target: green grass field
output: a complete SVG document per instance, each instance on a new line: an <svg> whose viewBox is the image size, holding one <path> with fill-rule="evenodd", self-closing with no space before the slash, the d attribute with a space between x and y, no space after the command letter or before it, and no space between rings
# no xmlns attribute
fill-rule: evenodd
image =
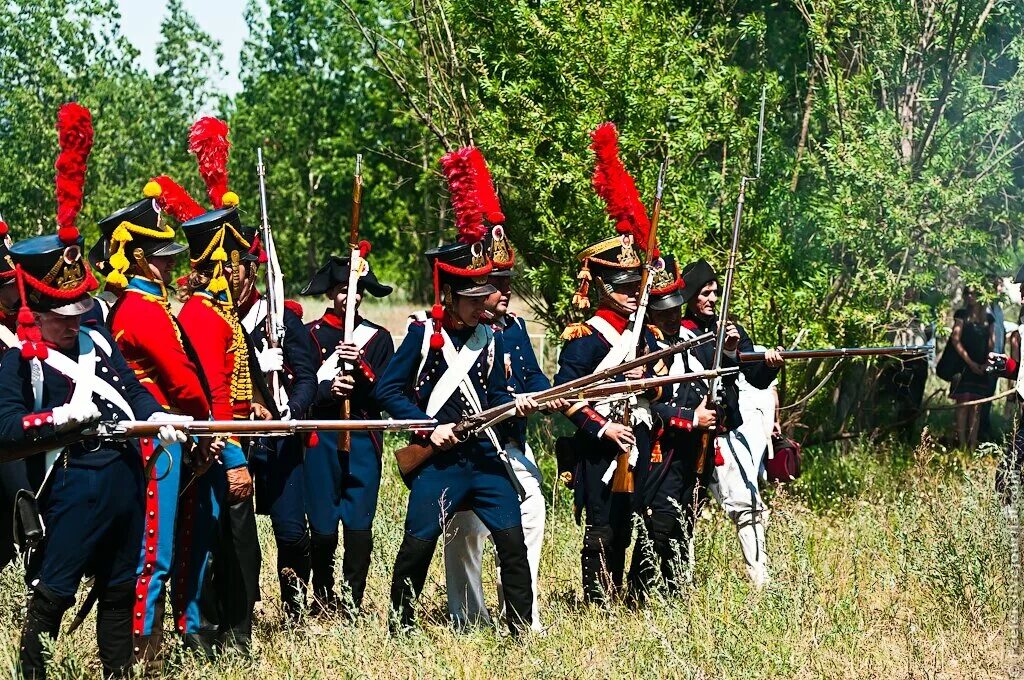
<svg viewBox="0 0 1024 680"><path fill-rule="evenodd" d="M809 451L805 475L793 486L767 493L772 512L767 540L775 582L763 593L748 587L731 523L711 504L698 527L694 586L682 600L654 600L645 610L597 610L581 605L578 567L581 531L573 521L567 492L548 487L550 502L540 595L547 632L515 643L492 629L457 635L445 623L444 575L437 555L422 601L422 627L408 637L390 638L385 624L389 572L401 538L406 492L389 459L376 526L377 537L365 615L353 625L340 620L311 621L296 629L284 628L274 570L274 549L268 521L260 524L264 558L263 596L252 659L227 658L209 666L184 653L172 636L164 675L169 678L468 677L892 678L1008 677L1019 667L1011 648L1009 593L1009 537L992 490L993 459L947 452L926 444L915 451L859 448ZM98 677L92 616L79 631L56 642L52 677ZM20 567L0 573L0 614L3 662L13 672L24 592ZM493 565L488 555L485 579L493 587ZM547 479L553 479L551 459L542 457Z"/></svg>

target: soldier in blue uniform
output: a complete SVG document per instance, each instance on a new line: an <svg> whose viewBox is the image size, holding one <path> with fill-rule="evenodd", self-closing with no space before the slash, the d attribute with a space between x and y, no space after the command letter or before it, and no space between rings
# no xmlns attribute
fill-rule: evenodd
<svg viewBox="0 0 1024 680"><path fill-rule="evenodd" d="M46 536L29 562L25 577L32 591L22 632L20 662L26 677L45 677L43 636L56 637L62 615L73 603L83 574L94 573L98 590L97 640L105 676L126 675L132 660L132 613L144 515L144 478L140 450L134 441L83 440L57 451L39 495L39 505ZM76 233L70 243L55 236L41 236L15 244L10 253L17 268L23 306L19 315L27 341L4 354L0 367L0 446L15 447L30 442L42 445L65 432L97 420L171 419L138 381L106 330L79 326L80 318L94 303L87 293L97 287L81 256L82 242ZM161 430L160 443L177 444L186 437L170 428Z"/></svg>
<svg viewBox="0 0 1024 680"><path fill-rule="evenodd" d="M642 536L634 552L630 575L635 597L642 601L660 582L669 594L677 594L685 581L682 568L689 558L689 546L695 520L705 499L715 470L713 461L704 459L702 436L716 427L716 411L707 404L707 383L690 381L666 388L660 400L652 405L656 418L650 464L637 470L636 501L642 520ZM664 266L655 272L648 308L648 317L661 348L680 342L685 285L673 255L663 255ZM713 344L705 344L684 353L674 355L669 361L659 365L659 374L678 375L698 371L713 364Z"/></svg>
<svg viewBox="0 0 1024 680"><path fill-rule="evenodd" d="M250 459L250 468L254 477L256 513L270 515L277 551L277 566L283 609L292 622L297 619L305 603L305 589L310 570L310 542L305 517L303 479L303 463L306 435L256 439ZM242 325L255 350L261 374L279 373L281 394L267 394L265 399L279 411L277 415L284 419L304 419L316 395L315 360L307 331L298 315L286 305L282 311L285 330L281 347L270 347L267 335L268 300L256 289L258 267L267 260L254 228L242 228L242 236L254 246L249 252L256 257L248 264L247 289L242 291L238 306Z"/></svg>
<svg viewBox="0 0 1024 680"><path fill-rule="evenodd" d="M552 386L539 365L530 340L525 319L509 311L512 275L515 261L514 251L500 224L491 228L488 244L493 268L489 281L497 290L492 331L502 336L505 352L501 360L513 395L542 391ZM491 619L485 604L482 582L482 560L484 545L489 533L477 516L470 510L456 513L447 531L444 555L449 615L458 627L474 624L491 625ZM527 420L522 418L512 418L499 427L498 435L525 495L521 505L523 529L526 542L534 597L532 629L542 631L538 603L538 578L546 515L541 473L527 440ZM498 563L498 589L499 609L504 606L501 569ZM563 399L545 405L550 409L561 410L569 405Z"/></svg>
<svg viewBox="0 0 1024 680"><path fill-rule="evenodd" d="M508 625L514 634L531 625L533 596L517 491L509 464L493 431L487 430L463 442L453 434L454 426L468 415L499 404L516 403L518 416L537 409L532 399L511 396L503 369L504 342L483 320L488 314L488 298L496 290L486 279L491 270L482 242L451 244L425 253L434 273L436 302L430 313L432 332L428 332L425 316L411 322L407 334L377 386L376 397L381 406L395 419L434 418L441 424L419 439L437 452L407 478L410 494L403 541L395 563L391 588L392 626L405 628L414 625L414 601L422 590L438 538L455 510L465 505L472 509L490 531L501 563Z"/></svg>
<svg viewBox="0 0 1024 680"><path fill-rule="evenodd" d="M381 475L383 440L381 432L352 432L348 451L339 450L339 433L320 432L317 443L307 451L304 473L306 496L306 511L311 531L313 611L328 614L344 610L350 603L356 611L362 607L373 546L372 528L377 506ZM393 340L388 330L364 318L359 312L359 303L366 293L380 299L392 293L392 287L379 283L366 258L370 248L364 247L361 252L360 274L357 281L355 327L350 342L344 342L344 318L350 268L350 257L331 256L316 273L303 291L302 295L324 295L331 304L321 317L307 325L319 364L317 394L311 417L315 419L339 419L343 397L349 400L351 417L357 419L381 419L381 407L372 393L394 354ZM339 598L335 590L334 563L339 540L338 531L339 520L343 528L342 584L344 596ZM345 363L354 367L352 371L339 371Z"/></svg>
<svg viewBox="0 0 1024 680"><path fill-rule="evenodd" d="M566 464L564 455L559 469L570 467L577 522L586 517L581 561L584 600L588 602L606 602L613 591L622 590L625 567L625 554L631 539L632 493L613 491L611 480L620 454L629 452L637 469L644 469L650 456L650 430L652 421L647 401L640 398L630 410L630 422L623 422L622 408L578 402L563 412L578 429L571 440L561 440L558 448L569 453L575 464ZM561 335L565 341L554 383L561 384L623 362L638 341L626 330L639 303L642 260L630 234L624 234L601 241L582 251L578 257L583 265L584 282L592 279L598 292L599 304L595 314L584 323L571 324ZM639 343L648 350L656 349L656 339L644 326ZM619 378L637 378L649 374L649 369L637 368ZM587 289L577 294L586 297Z"/></svg>

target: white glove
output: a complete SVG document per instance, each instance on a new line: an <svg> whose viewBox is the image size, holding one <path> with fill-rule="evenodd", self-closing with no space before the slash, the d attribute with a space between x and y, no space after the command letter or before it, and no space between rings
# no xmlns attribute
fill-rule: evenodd
<svg viewBox="0 0 1024 680"><path fill-rule="evenodd" d="M261 373L267 373L281 371L284 365L283 352L282 348L270 348L267 341L265 339L262 344L262 349L256 353L259 366Z"/></svg>
<svg viewBox="0 0 1024 680"><path fill-rule="evenodd" d="M159 428L157 438L162 446L166 446L183 443L187 442L188 436L182 431L177 429L172 425L164 425ZM157 412L150 416L149 422L190 422L194 420L191 416L180 415L161 412Z"/></svg>
<svg viewBox="0 0 1024 680"><path fill-rule="evenodd" d="M290 408L286 405L279 409L280 421L287 421L292 419L292 414L291 416Z"/></svg>
<svg viewBox="0 0 1024 680"><path fill-rule="evenodd" d="M67 426L76 426L96 421L101 418L101 414L99 410L91 400L80 404L71 403L55 407L52 411L53 424L55 428L59 428Z"/></svg>

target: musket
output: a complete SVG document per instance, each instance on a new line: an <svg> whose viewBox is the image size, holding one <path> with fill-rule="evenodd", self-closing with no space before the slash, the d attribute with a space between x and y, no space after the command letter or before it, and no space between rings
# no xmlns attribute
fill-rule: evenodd
<svg viewBox="0 0 1024 680"><path fill-rule="evenodd" d="M668 358L711 341L714 336L709 332L690 339L680 341L667 347L637 358L529 395L542 406L550 402L610 380L630 370ZM454 436L464 441L470 437L515 415L514 404L502 404L469 416L458 423L453 430ZM414 442L395 451L395 455L401 474L409 474L418 468L437 452L428 441L424 443ZM614 385L625 384L621 381Z"/></svg>
<svg viewBox="0 0 1024 680"><path fill-rule="evenodd" d="M719 316L719 324L712 369L717 370L721 368L731 295L732 291L746 191L748 183L760 179L766 97L766 86L762 86L756 153L755 173L753 177L742 176L734 217L730 251L721 301L721 308ZM721 408L724 401L722 376L713 379L708 395L708 405L718 411L721 417ZM697 461L697 473L702 473L706 464L707 455L714 443L712 431L706 431L702 436L703 451Z"/></svg>
<svg viewBox="0 0 1024 680"><path fill-rule="evenodd" d="M350 260L348 283L344 313L343 342L352 343L355 328L356 294L361 264L361 253L359 243L359 229L361 208L362 180L361 171L362 155L357 153L356 157L351 216L349 234ZM351 432L342 432L337 439L337 451L348 453L351 449ZM339 417L347 420L351 415L351 401L347 398L342 398ZM350 363L344 362L340 374L354 369Z"/></svg>
<svg viewBox="0 0 1024 680"><path fill-rule="evenodd" d="M646 248L645 266L641 275L641 293L637 308L633 316L631 329L633 345L627 359L635 358L639 347L643 340L643 332L653 279L653 258L657 242L657 228L660 217L665 178L669 161L667 154L659 170L654 204ZM611 486L614 493L633 493L634 481L630 465L631 451L626 451L617 456L615 471ZM631 415L631 408L627 406L623 413L624 425L630 425Z"/></svg>
<svg viewBox="0 0 1024 680"><path fill-rule="evenodd" d="M266 290L267 312L265 322L265 329L268 346L274 348L282 347L285 333L284 318L284 294L283 279L269 221L262 147L257 147L257 169L259 188L261 219L261 238L264 250L267 256L266 271ZM280 371L273 371L268 376L268 385L279 412L287 406L287 400L282 391Z"/></svg>
<svg viewBox="0 0 1024 680"><path fill-rule="evenodd" d="M667 386L732 375L738 373L739 368L734 366L713 370L705 370L674 375L670 375L608 383L584 388L563 395L563 398L573 401L584 400L605 399L611 397L627 397L631 395Z"/></svg>
<svg viewBox="0 0 1024 680"><path fill-rule="evenodd" d="M334 431L338 432L365 431L384 431L389 432L431 430L438 424L434 419L394 420L387 419L369 420L258 420L166 421L101 421L81 429L60 434L56 437L5 448L0 454L0 463L16 460L47 451L58 450L72 445L91 441L126 440L157 436L161 427L169 426L191 437L216 437L235 436L258 437L280 437L312 432Z"/></svg>
<svg viewBox="0 0 1024 680"><path fill-rule="evenodd" d="M862 356L919 357L931 353L934 348L928 345L906 345L902 346L854 347L797 350L786 350L778 353L786 360L799 360L804 359L858 357ZM764 361L766 352L740 352L739 357L740 363L759 361Z"/></svg>

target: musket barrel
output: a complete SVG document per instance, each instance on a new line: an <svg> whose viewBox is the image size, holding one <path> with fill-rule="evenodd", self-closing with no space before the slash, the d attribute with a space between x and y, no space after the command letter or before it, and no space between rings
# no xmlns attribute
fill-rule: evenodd
<svg viewBox="0 0 1024 680"><path fill-rule="evenodd" d="M129 438L156 435L161 427L169 426L192 435L202 436L228 434L259 436L285 435L315 431L401 431L430 429L438 425L435 420L368 420L281 420L193 421L122 421L102 425L108 428L106 434L100 429L101 436L112 436Z"/></svg>
<svg viewBox="0 0 1024 680"><path fill-rule="evenodd" d="M923 345L921 346L892 346L870 347L833 348L798 350L788 350L780 352L781 356L787 360L794 360L820 358L835 358L859 356L922 356L931 352L933 347ZM750 352L739 354L739 361L744 363L765 360L766 352Z"/></svg>

